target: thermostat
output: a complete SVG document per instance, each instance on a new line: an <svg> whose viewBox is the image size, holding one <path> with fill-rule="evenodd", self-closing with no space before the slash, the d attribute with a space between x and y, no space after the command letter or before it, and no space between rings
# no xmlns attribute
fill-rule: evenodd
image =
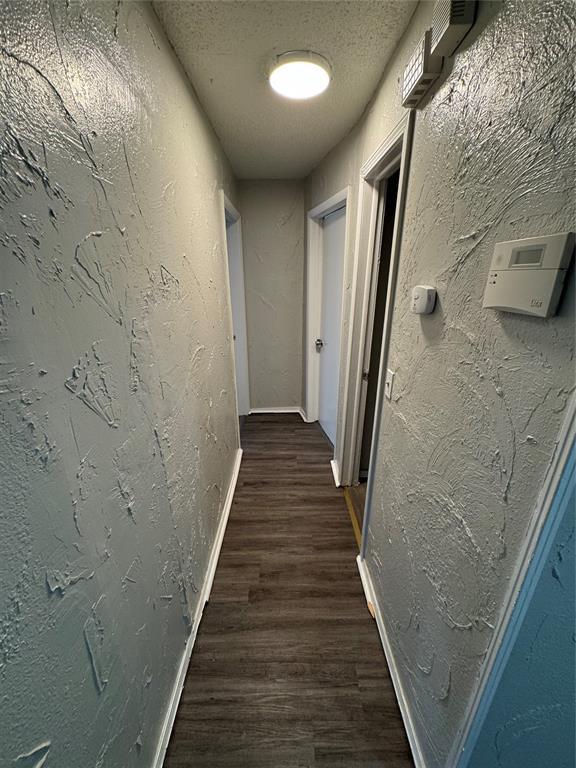
<svg viewBox="0 0 576 768"><path fill-rule="evenodd" d="M504 242L496 244L484 295L483 307L515 313L527 314L538 317L550 317L556 313L562 289L574 249L574 233L562 233L560 234L529 238L521 240Z"/></svg>

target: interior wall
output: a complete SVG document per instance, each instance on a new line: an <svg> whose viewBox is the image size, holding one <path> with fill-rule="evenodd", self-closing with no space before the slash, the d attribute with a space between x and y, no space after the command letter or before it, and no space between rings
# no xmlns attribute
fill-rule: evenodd
<svg viewBox="0 0 576 768"><path fill-rule="evenodd" d="M236 198L229 167L150 7L136 3L41 1L0 3L0 585L0 752L4 765L151 766L176 675L192 625L238 447L228 299L224 220L219 189Z"/></svg>
<svg viewBox="0 0 576 768"><path fill-rule="evenodd" d="M304 258L304 189L302 181L243 181L238 183L243 235L251 408L302 407L302 361Z"/></svg>
<svg viewBox="0 0 576 768"><path fill-rule="evenodd" d="M512 643L499 682L468 764L469 768L540 768L547 765L571 768L576 754L575 732L576 714L575 707L576 673L574 658L576 615L575 511L576 507L576 445L574 445L559 482L559 486L550 514L560 521L521 621L516 638Z"/></svg>
<svg viewBox="0 0 576 768"><path fill-rule="evenodd" d="M550 458L573 384L574 324L574 286L570 280L557 317L546 320L482 310L482 296L495 242L568 230L574 227L573 104L571 97L575 14L573 3L507 1L481 4L478 23L417 114L388 367L396 372L392 401L384 402L366 559L427 767L446 766L458 736ZM384 75L378 92L355 134L330 154L307 181L307 207L318 204L347 183L358 189L358 168L386 138L402 116L400 85L404 66L431 19L433 3L421 3ZM419 317L410 313L410 290L417 283L430 283L438 288L438 306L431 316ZM358 338L352 339L353 352L358 354ZM353 270L349 253L347 275Z"/></svg>

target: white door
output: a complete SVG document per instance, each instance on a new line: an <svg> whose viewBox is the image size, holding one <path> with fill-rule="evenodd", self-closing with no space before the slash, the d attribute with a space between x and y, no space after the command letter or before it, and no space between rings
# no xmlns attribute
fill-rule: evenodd
<svg viewBox="0 0 576 768"><path fill-rule="evenodd" d="M249 400L248 360L245 301L244 273L240 219L232 222L226 221L226 227L231 303L233 326L237 397L238 412L239 416L248 414L250 405Z"/></svg>
<svg viewBox="0 0 576 768"><path fill-rule="evenodd" d="M346 207L343 207L323 218L322 241L322 304L321 310L320 353L319 423L334 446L336 441L338 393L338 386L340 366L340 341L342 290L344 258Z"/></svg>

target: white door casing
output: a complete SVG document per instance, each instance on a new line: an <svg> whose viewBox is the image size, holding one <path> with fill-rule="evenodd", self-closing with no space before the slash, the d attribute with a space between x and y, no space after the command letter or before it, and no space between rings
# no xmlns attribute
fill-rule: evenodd
<svg viewBox="0 0 576 768"><path fill-rule="evenodd" d="M358 213L357 244L354 275L355 283L353 294L354 299L358 278L359 244L363 236L368 239L368 252L369 256L362 293L361 325L359 332L361 353L358 358L353 396L353 416L346 464L343 471L348 483L352 482L355 454L358 449L357 432L360 427L359 423L360 407L366 394L362 387L362 372L369 319L370 283L374 261L375 240L377 235L376 227L379 199L379 183L397 163L400 153L399 180L388 276L386 306L384 316L381 351L372 436L372 445L367 486L360 555L361 560L365 558L370 521L375 471L378 461L378 439L384 400L384 372L387 368L397 276L399 267L401 242L414 126L414 115L411 109L403 118L389 136L363 165L360 174L360 200L364 199L364 204L360 203ZM371 328L368 337L371 341Z"/></svg>

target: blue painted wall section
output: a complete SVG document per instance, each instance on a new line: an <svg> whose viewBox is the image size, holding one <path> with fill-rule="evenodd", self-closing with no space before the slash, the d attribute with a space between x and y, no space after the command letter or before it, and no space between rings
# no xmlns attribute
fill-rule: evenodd
<svg viewBox="0 0 576 768"><path fill-rule="evenodd" d="M549 514L558 516L560 523L518 633L467 768L573 768L576 762L575 733L575 649L575 571L576 445L573 445Z"/></svg>

